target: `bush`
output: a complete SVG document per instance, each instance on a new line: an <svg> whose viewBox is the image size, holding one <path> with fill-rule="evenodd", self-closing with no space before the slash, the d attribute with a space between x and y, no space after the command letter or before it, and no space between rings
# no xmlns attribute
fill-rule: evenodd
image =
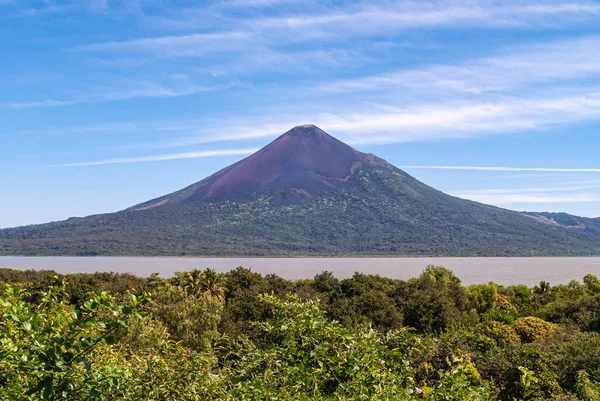
<svg viewBox="0 0 600 401"><path fill-rule="evenodd" d="M520 342L520 338L517 334L516 330L512 327L506 324L500 322L494 321L489 321L478 325L477 330L479 333L494 340L499 346L504 347Z"/></svg>
<svg viewBox="0 0 600 401"><path fill-rule="evenodd" d="M134 314L140 314L139 309L147 300L145 295L132 295L129 303L121 305L114 304L112 295L104 292L84 303L78 310L67 303L68 295L64 286L51 288L39 294L41 301L34 305L24 300L31 294L8 286L0 302L0 343L2 347L0 354L0 400L12 401L27 400L79 400L99 396L103 389L115 388L131 374L128 370L115 363L110 356L119 330L127 328L128 317Z"/></svg>
<svg viewBox="0 0 600 401"><path fill-rule="evenodd" d="M523 318L520 318L515 321L513 326L515 331L523 343L530 343L547 337L554 333L556 329L556 325L535 317L527 317Z"/></svg>

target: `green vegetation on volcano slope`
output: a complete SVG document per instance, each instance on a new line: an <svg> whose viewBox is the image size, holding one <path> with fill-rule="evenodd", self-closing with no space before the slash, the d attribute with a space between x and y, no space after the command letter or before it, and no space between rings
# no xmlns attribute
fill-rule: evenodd
<svg viewBox="0 0 600 401"><path fill-rule="evenodd" d="M582 224L585 228L566 228L540 222L519 213L456 198L433 189L400 171L366 165L352 176L347 189L290 206L275 206L265 197L250 202L194 203L160 207L147 210L127 210L116 213L69 219L65 221L0 231L0 254L41 255L191 255L235 256L369 255L512 256L549 256L600 255L600 221L565 215L556 216L561 222Z"/></svg>
<svg viewBox="0 0 600 401"><path fill-rule="evenodd" d="M418 278L402 281L360 274L340 281L325 271L311 280L290 282L273 275L263 276L242 268L221 275L209 270L180 273L166 281L155 275L144 279L125 274L77 274L62 276L49 272L0 270L0 401L96 400L135 401L143 399L169 401L230 400L429 400L434 401L599 400L600 388L600 280L592 275L566 285L552 286L544 281L534 287L487 284L464 287L448 269L430 266Z"/></svg>

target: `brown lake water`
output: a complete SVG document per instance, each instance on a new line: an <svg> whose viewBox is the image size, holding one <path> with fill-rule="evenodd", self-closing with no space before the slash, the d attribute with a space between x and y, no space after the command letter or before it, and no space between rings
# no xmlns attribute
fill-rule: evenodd
<svg viewBox="0 0 600 401"><path fill-rule="evenodd" d="M126 272L141 276L148 276L155 272L164 277L170 277L177 271L211 268L219 272L225 272L240 266L246 267L263 274L273 273L287 279L301 279L310 278L325 270L332 272L337 278L347 278L358 272L369 274L377 274L392 278L405 280L419 275L428 264L444 266L452 270L466 285L491 282L505 285L518 284L534 285L543 280L555 284L564 284L574 279L581 281L586 274L591 273L600 276L600 257L528 258L156 258L132 257L17 257L0 257L0 268L47 270L53 270L59 273Z"/></svg>

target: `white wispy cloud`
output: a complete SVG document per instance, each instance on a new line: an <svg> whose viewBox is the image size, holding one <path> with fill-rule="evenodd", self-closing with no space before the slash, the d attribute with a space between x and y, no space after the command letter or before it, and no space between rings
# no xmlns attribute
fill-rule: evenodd
<svg viewBox="0 0 600 401"><path fill-rule="evenodd" d="M595 36L573 38L542 44L532 44L511 50L502 55L472 60L452 65L432 65L427 67L327 83L318 88L324 91L337 92L352 91L371 92L384 90L388 91L397 88L442 92L465 92L477 94L488 92L497 92L526 87L535 84L559 83L594 76L600 74L600 53L596 51L600 46L600 37Z"/></svg>
<svg viewBox="0 0 600 401"><path fill-rule="evenodd" d="M40 100L24 102L17 102L0 105L0 107L4 108L13 109L26 109L48 107L55 107L66 106L75 104L83 102L79 99L67 100L47 99L49 100Z"/></svg>
<svg viewBox="0 0 600 401"><path fill-rule="evenodd" d="M399 166L399 168L406 169L423 169L446 170L478 171L509 172L546 172L569 173L600 173L600 168L558 168L536 167L525 167L483 166L437 166L433 165L431 166Z"/></svg>
<svg viewBox="0 0 600 401"><path fill-rule="evenodd" d="M223 52L241 49L243 45L248 43L249 38L249 34L245 32L240 32L232 31L230 32L200 33L180 36L167 36L100 43L81 46L74 49L76 51L106 52L109 51L138 52L151 53L156 56L163 57L172 57L195 56L219 52Z"/></svg>
<svg viewBox="0 0 600 401"><path fill-rule="evenodd" d="M476 192L455 192L457 193L449 193L454 196L487 204L500 205L535 204L570 203L579 203L596 202L600 201L600 194L591 193L569 194L559 195L552 193L528 194L512 194L508 193L502 194L484 194Z"/></svg>
<svg viewBox="0 0 600 401"><path fill-rule="evenodd" d="M254 126L252 124L234 125L227 124L222 122L217 127L207 128L207 122L198 122L197 125L193 124L189 125L175 125L168 129L169 125L164 123L158 129L162 131L173 130L173 135L168 139L164 140L120 146L121 149L154 149L182 147L220 142L232 142L244 140L249 140L269 138L274 138L293 128L294 126L301 125L304 121L299 119L281 123L264 123ZM187 135L175 135L182 132L187 133Z"/></svg>
<svg viewBox="0 0 600 401"><path fill-rule="evenodd" d="M502 205L508 205L558 203L576 203L595 202L600 201L599 183L592 184L578 183L575 182L570 185L560 186L520 188L486 189L467 190L459 191L450 191L449 193L454 196L489 204Z"/></svg>
<svg viewBox="0 0 600 401"><path fill-rule="evenodd" d="M77 6L74 4L47 4L46 6L35 8L20 8L16 11L11 14L12 18L35 17L41 17L46 16L52 14L59 14L77 10Z"/></svg>
<svg viewBox="0 0 600 401"><path fill-rule="evenodd" d="M314 0L229 0L218 3L217 7L224 8L252 8L263 7L284 6L288 5L314 3Z"/></svg>
<svg viewBox="0 0 600 401"><path fill-rule="evenodd" d="M88 166L104 165L113 164L132 163L163 161L185 159L201 158L222 156L243 155L248 155L257 151L259 148L249 148L245 149L230 149L177 153L147 156L138 157L116 158L94 161L79 162L73 163L68 163L59 165L65 167Z"/></svg>
<svg viewBox="0 0 600 401"><path fill-rule="evenodd" d="M352 38L394 34L410 29L458 26L475 26L479 28L514 27L540 29L543 25L547 28L558 27L573 23L581 23L600 18L600 5L582 2L563 3L551 1L526 2L516 1L508 5L487 1L471 1L466 4L446 1L400 2L391 3L384 1L361 1L338 7L310 1L256 0L233 0L228 2L175 11L167 18L161 20L170 27L181 25L189 29L195 26L204 32L184 35L173 35L91 44L78 47L74 50L99 52L114 51L151 53L158 57L174 57L197 56L220 52L236 51L249 53L258 48L273 48L303 40L346 40ZM310 7L299 7L311 11L307 13L284 13L266 18L258 18L254 15L227 14L228 8L302 4L310 2ZM219 29L207 30L207 15L219 23ZM561 18L549 19L553 14Z"/></svg>
<svg viewBox="0 0 600 401"><path fill-rule="evenodd" d="M334 10L312 14L281 16L250 22L251 27L265 29L278 29L294 33L296 40L300 38L304 39L334 37L363 36L386 34L422 27L465 26L476 26L486 28L492 28L505 26L540 29L543 25L547 28L564 26L566 24L596 19L600 14L600 6L596 4L578 2L564 3L550 1L501 3L486 1L474 1L460 4L444 1L400 2L392 4L381 2L360 3L352 9ZM549 15L560 15L561 19L548 20Z"/></svg>
<svg viewBox="0 0 600 401"><path fill-rule="evenodd" d="M121 79L117 87L112 81L110 85L90 85L80 90L81 94L71 99L49 99L18 102L0 104L0 108L11 109L28 109L48 107L59 107L79 104L129 100L137 98L169 98L185 96L206 92L210 92L225 89L236 84L214 85L199 85L187 76L179 74L167 78L159 77L156 81L133 79Z"/></svg>
<svg viewBox="0 0 600 401"><path fill-rule="evenodd" d="M451 193L457 194L466 193L484 195L495 195L518 194L528 194L551 193L569 192L570 193L579 192L585 190L596 190L600 189L600 181L596 180L590 180L588 181L572 181L555 185L537 187L535 186L531 186L519 188L485 189L479 189L462 191L455 191Z"/></svg>
<svg viewBox="0 0 600 401"><path fill-rule="evenodd" d="M252 120L234 119L229 122L221 120L214 122L206 120L202 121L154 122L138 125L140 131L172 131L168 139L121 146L125 148L149 149L181 147L218 142L230 142L273 138L300 124L312 123L351 145L388 144L437 140L445 140L505 134L524 131L543 130L557 125L600 119L600 92L584 93L579 96L558 97L507 98L502 102L477 104L473 103L418 105L410 107L389 107L358 113L346 110L334 113L326 113L316 116L299 110L294 115L272 118L278 113L267 113L267 117ZM470 168L467 166L439 166L438 168ZM130 132L132 123L128 123L124 129ZM497 167L495 171L510 171Z"/></svg>
<svg viewBox="0 0 600 401"><path fill-rule="evenodd" d="M579 121L600 119L600 92L560 98L552 98L506 99L502 102L493 103L445 105L420 105L409 107L395 107L386 112L356 113L344 111L322 115L318 118L309 119L304 116L285 122L263 126L255 125L251 129L230 127L226 136L214 137L198 135L197 139L199 143L211 141L238 140L273 136L274 129L281 127L291 127L300 120L311 122L347 142L355 145L366 144L387 144L431 140L465 138L483 135L494 135L518 131L539 130L555 125ZM189 138L189 144L194 143L194 138Z"/></svg>
<svg viewBox="0 0 600 401"><path fill-rule="evenodd" d="M546 4L542 3L531 3L528 5L515 6L511 8L514 10L526 13L543 14L558 14L569 13L580 14L578 13L596 15L600 14L600 6L592 3L575 3L550 3Z"/></svg>
<svg viewBox="0 0 600 401"><path fill-rule="evenodd" d="M484 203L498 205L515 205L538 204L561 203L583 203L596 202L600 201L600 181L596 180L580 181L572 181L561 184L540 187L532 186L517 188L483 189L475 189L456 191L449 191L451 195ZM556 169L536 168L534 169L527 169L524 171L556 171L573 173L584 172L600 172L600 169ZM502 171L523 171L519 169L509 168L509 170L503 167ZM486 171L498 171L496 167Z"/></svg>

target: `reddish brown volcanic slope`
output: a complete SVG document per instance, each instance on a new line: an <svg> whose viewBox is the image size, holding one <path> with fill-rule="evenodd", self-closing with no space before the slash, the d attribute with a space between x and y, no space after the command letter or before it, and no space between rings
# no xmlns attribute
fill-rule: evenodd
<svg viewBox="0 0 600 401"><path fill-rule="evenodd" d="M140 209L201 201L240 200L253 199L261 195L274 195L273 204L291 204L320 195L328 191L342 188L354 171L365 163L386 163L372 155L362 153L334 138L314 125L303 125L292 129L249 157L222 170L204 180L171 194L134 207Z"/></svg>

